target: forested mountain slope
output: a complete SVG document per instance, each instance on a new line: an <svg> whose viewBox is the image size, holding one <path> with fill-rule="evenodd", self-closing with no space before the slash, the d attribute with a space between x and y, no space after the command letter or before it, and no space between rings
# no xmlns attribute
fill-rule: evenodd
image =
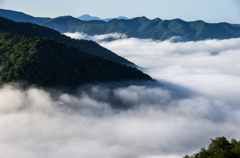
<svg viewBox="0 0 240 158"><path fill-rule="evenodd" d="M22 35L29 37L44 37L58 41L63 42L72 46L78 49L79 50L83 51L100 56L105 57L109 59L123 64L130 65L134 65L133 63L105 48L101 46L95 42L94 41L82 40L71 39L71 38L64 35L55 30L51 29L47 27L41 26L35 24L22 22L15 22L2 17L0 17L0 32L13 32L17 34Z"/></svg>
<svg viewBox="0 0 240 158"><path fill-rule="evenodd" d="M135 68L129 67L107 59L98 56L83 52L71 46L64 43L45 38L35 37L27 37L11 33L0 32L0 82L26 81L30 84L35 84L41 86L47 86L51 87L56 86L63 86L72 87L80 85L84 83L99 82L119 81L126 80L153 80L148 76Z"/></svg>

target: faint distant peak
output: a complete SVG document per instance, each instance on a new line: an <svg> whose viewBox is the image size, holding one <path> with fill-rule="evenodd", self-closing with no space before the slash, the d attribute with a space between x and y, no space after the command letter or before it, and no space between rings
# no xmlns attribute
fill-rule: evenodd
<svg viewBox="0 0 240 158"><path fill-rule="evenodd" d="M102 20L100 18L92 16L88 14L85 14L76 18L84 21L97 20Z"/></svg>
<svg viewBox="0 0 240 158"><path fill-rule="evenodd" d="M115 19L123 19L128 20L128 18L123 16L120 16Z"/></svg>
<svg viewBox="0 0 240 158"><path fill-rule="evenodd" d="M107 22L114 19L123 20L121 19L126 20L128 20L128 18L123 16L120 16L116 18L112 18L102 19L103 21Z"/></svg>
<svg viewBox="0 0 240 158"><path fill-rule="evenodd" d="M92 16L88 14L85 14L76 18L84 21L99 20L101 20L107 22L114 19L119 19L120 20L121 19L128 20L128 18L124 16L120 16L115 18L111 18L101 19L98 17Z"/></svg>

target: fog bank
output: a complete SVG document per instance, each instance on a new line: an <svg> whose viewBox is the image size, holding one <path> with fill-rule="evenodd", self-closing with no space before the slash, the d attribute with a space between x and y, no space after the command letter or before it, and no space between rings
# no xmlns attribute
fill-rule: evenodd
<svg viewBox="0 0 240 158"><path fill-rule="evenodd" d="M75 158L91 158L95 157L102 158L179 158L199 151L201 147L206 147L211 142L210 138L225 136L229 141L232 137L240 140L239 128L240 124L240 63L240 39L218 40L208 40L195 42L175 43L171 40L165 41L141 40L117 34L94 36L89 36L77 33L70 36L94 40L103 46L137 64L141 70L155 78L162 86L156 83L113 83L93 85L83 85L74 93L53 89L47 89L32 87L24 90L19 84L5 84L0 87L0 150L0 157L9 158L51 158L55 157L62 158L68 157ZM102 40L110 37L118 40L107 42Z"/></svg>
<svg viewBox="0 0 240 158"><path fill-rule="evenodd" d="M172 98L172 92L160 87L133 85L115 88L108 88L108 85L91 85L80 87L77 94L61 93L53 93L53 91L35 88L30 88L26 90L10 85L5 85L0 90L0 100L1 104L0 113L0 148L5 152L0 152L0 157L8 158L21 157L27 158L54 157L62 158L67 157L75 158L80 157L90 158L95 157L111 157L124 158L131 157L142 158L157 157L161 158L166 157L180 157L197 151L202 147L210 142L210 138L214 138L217 136L225 136L228 138L239 138L240 113L240 109L232 106L223 101L195 95L185 98L180 98L176 99ZM133 105L131 109L121 110L110 107L113 99L126 104Z"/></svg>

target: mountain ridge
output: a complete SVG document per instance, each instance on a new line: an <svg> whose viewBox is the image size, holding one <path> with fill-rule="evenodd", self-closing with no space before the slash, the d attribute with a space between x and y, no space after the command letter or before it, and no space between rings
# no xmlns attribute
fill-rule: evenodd
<svg viewBox="0 0 240 158"><path fill-rule="evenodd" d="M143 39L165 40L169 39L174 36L181 36L183 41L193 41L211 39L223 39L236 38L240 37L240 28L233 24L225 23L207 23L201 20L192 21L188 22L177 18L170 20L164 20L157 18L151 20L144 17L138 17L130 19L112 19L107 22L100 20L83 21L78 19L71 16L60 16L62 17L50 18L34 18L42 21L41 25L54 29L62 33L71 32L69 33L81 32L85 33L89 35L96 35L114 33L119 33L127 35L130 39L131 37ZM34 21L29 20L28 22L34 23ZM19 20L18 18L14 20Z"/></svg>
<svg viewBox="0 0 240 158"><path fill-rule="evenodd" d="M34 17L30 15L26 14L22 12L10 10L4 9L0 9L0 16L17 22L29 22L34 23L39 25L47 21L45 20L43 20L47 18Z"/></svg>
<svg viewBox="0 0 240 158"><path fill-rule="evenodd" d="M158 18L150 20L145 17L138 17L131 19L127 20L121 19L114 19L107 22L93 21L81 21L77 19L71 19L66 17L65 21L69 21L69 23L63 23L57 19L52 19L52 20L42 24L43 25L59 31L63 33L65 32L69 32L73 33L77 32L81 32L85 33L89 35L96 35L112 33L119 33L126 34L129 38L133 37L143 39L150 38L156 40L166 40L174 36L179 36L183 38L183 40L189 41L193 40L195 41L199 40L214 39L223 39L236 38L240 37L240 28L232 26L231 24L225 23L207 23L201 20L191 22L187 22L182 20L178 18L170 20L162 20Z"/></svg>
<svg viewBox="0 0 240 158"><path fill-rule="evenodd" d="M97 20L101 20L99 17L91 16L89 14L86 14L82 15L76 18L83 21Z"/></svg>
<svg viewBox="0 0 240 158"><path fill-rule="evenodd" d="M104 57L117 62L131 66L136 66L135 64L122 57L103 47L93 41L84 40L70 39L72 38L66 36L55 30L42 26L36 24L21 22L15 22L11 20L1 17L0 18L0 32L14 32L14 33L28 37L44 37L65 43L71 45L81 51L84 51L89 53L92 54Z"/></svg>
<svg viewBox="0 0 240 158"><path fill-rule="evenodd" d="M114 19L126 19L127 21L128 18L124 16L119 16L115 18L110 18L102 19L98 17L89 15L90 14L86 14L82 15L76 18L83 21L99 20L101 20L107 22Z"/></svg>

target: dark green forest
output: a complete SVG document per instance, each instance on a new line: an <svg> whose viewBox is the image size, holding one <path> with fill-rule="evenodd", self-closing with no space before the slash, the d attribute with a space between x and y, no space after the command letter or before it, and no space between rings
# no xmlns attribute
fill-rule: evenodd
<svg viewBox="0 0 240 158"><path fill-rule="evenodd" d="M126 80L153 80L148 76L135 68L126 66L110 60L78 50L78 49L64 43L55 41L51 39L36 37L27 37L15 34L16 33L10 33L0 32L0 81L4 82L25 81L30 84L53 87L54 86L66 86L73 87L84 83L97 82L119 81Z"/></svg>
<svg viewBox="0 0 240 158"><path fill-rule="evenodd" d="M208 145L207 150L205 147L201 148L201 149L198 153L194 154L191 156L186 155L184 158L240 158L240 141L238 141L235 139L231 139L230 143L225 137L218 137L214 139L211 139L211 143Z"/></svg>
<svg viewBox="0 0 240 158"><path fill-rule="evenodd" d="M111 60L124 64L132 66L134 66L134 64L133 63L105 48L101 46L95 42L94 41L82 40L71 39L71 38L66 36L55 30L42 26L26 22L15 22L11 20L1 17L0 18L0 32L14 32L14 33L28 37L44 37L58 41L63 42L72 46L76 48L81 51L83 51L100 56L105 57Z"/></svg>

